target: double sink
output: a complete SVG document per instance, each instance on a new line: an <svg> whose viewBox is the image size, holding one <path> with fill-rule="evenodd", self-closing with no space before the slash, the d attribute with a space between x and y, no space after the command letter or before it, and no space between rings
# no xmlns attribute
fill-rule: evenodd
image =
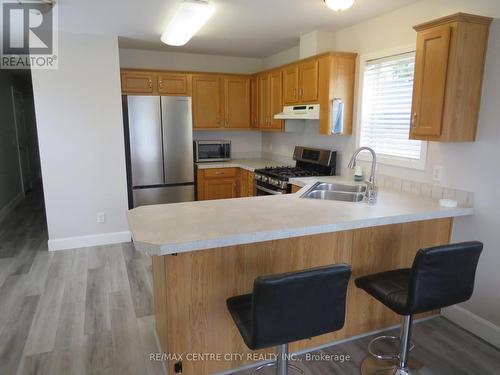
<svg viewBox="0 0 500 375"><path fill-rule="evenodd" d="M333 183L317 182L305 193L300 198L305 198L325 200L332 200L350 202L360 202L364 200L367 188L367 185L352 185Z"/></svg>

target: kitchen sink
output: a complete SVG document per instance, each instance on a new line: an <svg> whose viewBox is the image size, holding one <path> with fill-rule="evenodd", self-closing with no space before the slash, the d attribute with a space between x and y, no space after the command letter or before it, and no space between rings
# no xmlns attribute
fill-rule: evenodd
<svg viewBox="0 0 500 375"><path fill-rule="evenodd" d="M343 201L348 202L359 202L363 201L365 197L366 187L365 185L354 185L336 184L319 182L314 185L305 193L300 197L302 198Z"/></svg>
<svg viewBox="0 0 500 375"><path fill-rule="evenodd" d="M348 185L344 184L326 183L321 183L321 182L316 184L313 188L315 189L313 190L330 191L343 192L360 193L364 193L366 190L366 185Z"/></svg>

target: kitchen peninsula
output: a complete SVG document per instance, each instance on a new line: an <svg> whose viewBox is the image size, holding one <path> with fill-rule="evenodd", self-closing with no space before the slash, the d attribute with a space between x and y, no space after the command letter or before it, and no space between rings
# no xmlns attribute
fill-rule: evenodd
<svg viewBox="0 0 500 375"><path fill-rule="evenodd" d="M167 361L168 372L173 374L181 365L183 374L208 374L242 366L249 363L246 354L250 352L242 340L226 308L226 298L251 292L254 279L258 276L292 271L336 263L349 263L353 267L353 278L370 273L410 266L418 249L422 247L448 243L454 217L474 214L469 207L443 208L433 199L388 189L380 189L377 204L305 199L300 197L315 181L342 182L342 177L322 177L293 181L297 185L306 185L296 194L194 202L140 207L129 211L128 217L136 249L153 255L153 269L156 327L162 350L168 354L213 353L222 355L222 360L194 361ZM291 351L313 348L326 343L372 331L399 323L398 316L350 284L348 291L346 323L341 331L290 344ZM232 356L223 357L227 353L243 353L244 357Z"/></svg>

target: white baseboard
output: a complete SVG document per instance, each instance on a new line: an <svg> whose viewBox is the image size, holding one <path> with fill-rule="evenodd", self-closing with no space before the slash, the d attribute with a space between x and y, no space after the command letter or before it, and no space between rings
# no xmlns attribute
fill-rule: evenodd
<svg viewBox="0 0 500 375"><path fill-rule="evenodd" d="M128 231L121 232L115 232L93 235L55 239L49 239L48 244L49 251L54 251L71 249L88 247L97 246L120 243L127 242L131 241L131 233Z"/></svg>
<svg viewBox="0 0 500 375"><path fill-rule="evenodd" d="M455 305L447 308L442 309L442 315L453 322L465 329L478 336L492 345L500 349L500 327L481 317L459 306Z"/></svg>
<svg viewBox="0 0 500 375"><path fill-rule="evenodd" d="M2 208L0 210L0 222L8 216L17 206L19 204L23 201L25 197L24 193L21 192L12 200Z"/></svg>

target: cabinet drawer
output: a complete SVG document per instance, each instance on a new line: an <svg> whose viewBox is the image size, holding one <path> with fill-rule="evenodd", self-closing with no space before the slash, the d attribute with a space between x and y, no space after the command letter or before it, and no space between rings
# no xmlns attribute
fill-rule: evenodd
<svg viewBox="0 0 500 375"><path fill-rule="evenodd" d="M236 168L214 168L212 169L208 169L204 170L204 177L207 178L220 178L235 177L237 173Z"/></svg>

